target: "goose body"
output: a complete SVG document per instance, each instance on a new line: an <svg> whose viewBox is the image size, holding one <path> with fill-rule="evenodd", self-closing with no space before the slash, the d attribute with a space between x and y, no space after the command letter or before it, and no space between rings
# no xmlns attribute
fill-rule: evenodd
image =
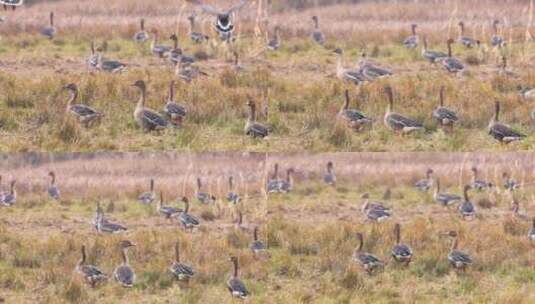
<svg viewBox="0 0 535 304"><path fill-rule="evenodd" d="M499 122L500 102L496 100L495 107L495 113L488 126L488 132L493 138L501 143L507 144L515 141L519 141L525 139L526 135L516 131L509 126L503 123Z"/></svg>
<svg viewBox="0 0 535 304"><path fill-rule="evenodd" d="M370 253L363 251L363 236L361 233L357 233L357 239L359 240L359 244L357 248L353 254L353 260L359 264L368 274L371 274L378 269L383 268L384 264L381 260L374 255Z"/></svg>
<svg viewBox="0 0 535 304"><path fill-rule="evenodd" d="M362 205L361 210L368 220L374 221L377 222L381 222L390 218L392 214L392 212L391 208L386 207L380 202L372 202L367 199L366 199L365 203Z"/></svg>
<svg viewBox="0 0 535 304"><path fill-rule="evenodd" d="M449 206L457 202L461 201L461 196L455 194L445 193L440 192L440 180L437 179L435 183L437 185L436 186L433 198L434 198L435 202L443 206Z"/></svg>
<svg viewBox="0 0 535 304"><path fill-rule="evenodd" d="M265 138L269 135L270 131L268 127L263 124L256 122L256 105L253 100L249 99L246 105L248 106L250 111L247 119L245 125L244 130L245 134L254 138Z"/></svg>
<svg viewBox="0 0 535 304"><path fill-rule="evenodd" d="M365 80L369 81L373 81L382 78L387 77L393 75L392 71L388 69L381 67L376 64L368 62L366 58L367 54L366 53L362 53L362 57L359 62L358 66L360 73L364 76Z"/></svg>
<svg viewBox="0 0 535 304"><path fill-rule="evenodd" d="M101 208L100 207L100 203L97 202L97 207L94 222L95 228L98 233L102 233L113 234L121 233L127 231L126 227L120 224L111 222L105 218L104 213L103 213Z"/></svg>
<svg viewBox="0 0 535 304"><path fill-rule="evenodd" d="M127 67L126 64L116 60L104 59L103 58L101 54L98 54L97 65L97 69L101 71L112 73L120 73L124 71L126 71Z"/></svg>
<svg viewBox="0 0 535 304"><path fill-rule="evenodd" d="M384 116L384 123L386 127L394 131L405 133L411 133L417 131L424 130L423 125L419 122L410 118L404 116L393 111L393 93L391 87L387 86L385 89L389 100L389 105L386 112Z"/></svg>
<svg viewBox="0 0 535 304"><path fill-rule="evenodd" d="M135 246L134 244L129 241L122 241L120 244L123 261L123 263L114 270L114 275L117 282L122 286L126 288L131 288L134 284L136 279L136 275L133 269L129 264L127 252L129 248Z"/></svg>
<svg viewBox="0 0 535 304"><path fill-rule="evenodd" d="M85 263L86 257L85 245L82 245L81 249L82 257L76 267L76 271L80 274L87 284L94 288L98 283L107 280L107 275L96 266Z"/></svg>

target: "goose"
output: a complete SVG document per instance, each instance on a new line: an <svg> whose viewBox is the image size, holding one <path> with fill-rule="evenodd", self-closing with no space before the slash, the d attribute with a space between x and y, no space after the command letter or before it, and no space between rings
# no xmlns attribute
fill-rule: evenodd
<svg viewBox="0 0 535 304"><path fill-rule="evenodd" d="M180 213L184 211L182 210L184 209L167 206L164 205L164 199L163 192L160 192L160 199L157 203L157 212L159 213L167 219L172 219L170 218L174 217Z"/></svg>
<svg viewBox="0 0 535 304"><path fill-rule="evenodd" d="M317 16L313 16L312 19L314 23L314 27L311 36L312 40L316 43L320 45L324 45L325 41L325 39L324 35L320 29L319 26L319 20Z"/></svg>
<svg viewBox="0 0 535 304"><path fill-rule="evenodd" d="M281 30L279 25L274 28L274 35L272 39L270 39L267 45L267 49L273 51L277 50L279 49L281 45L280 30Z"/></svg>
<svg viewBox="0 0 535 304"><path fill-rule="evenodd" d="M50 178L50 182L48 187L47 190L49 197L55 200L59 200L60 198L60 191L56 184L56 176L54 171L50 171L49 174Z"/></svg>
<svg viewBox="0 0 535 304"><path fill-rule="evenodd" d="M145 20L142 18L140 21L140 31L136 32L133 37L133 40L136 42L144 42L148 40L149 39L149 35L145 30Z"/></svg>
<svg viewBox="0 0 535 304"><path fill-rule="evenodd" d="M173 48L169 51L167 55L169 59L172 63L179 63L183 65L187 65L191 64L195 62L195 59L189 56L187 56L183 54L183 50L178 46L178 37L175 33L169 37L173 42Z"/></svg>
<svg viewBox="0 0 535 304"><path fill-rule="evenodd" d="M465 34L465 25L462 21L458 23L458 25L460 28L460 34L458 39L461 44L468 48L472 48L474 46L479 44L479 41L469 37L467 37L463 34Z"/></svg>
<svg viewBox="0 0 535 304"><path fill-rule="evenodd" d="M184 202L185 206L184 210L183 212L178 214L178 218L179 222L183 225L184 229L188 230L189 228L190 232L192 232L194 228L198 227L200 225L200 221L194 216L189 214L189 200L185 197L183 197L182 201Z"/></svg>
<svg viewBox="0 0 535 304"><path fill-rule="evenodd" d="M334 186L336 183L336 176L334 172L334 166L332 161L328 161L326 168L326 172L323 179L324 183L328 184L326 185Z"/></svg>
<svg viewBox="0 0 535 304"><path fill-rule="evenodd" d="M98 55L95 51L94 41L91 41L90 46L91 53L89 57L87 59L87 63L90 68L94 68L97 69L98 67Z"/></svg>
<svg viewBox="0 0 535 304"><path fill-rule="evenodd" d="M103 214L99 201L97 201L97 204L94 218L93 218L92 222L91 222L95 230L95 231L99 232L98 229L98 225L100 220L101 214ZM104 217L103 220L103 221L107 221Z"/></svg>
<svg viewBox="0 0 535 304"><path fill-rule="evenodd" d="M234 180L233 176L230 176L228 179L229 191L227 194L226 198L228 202L231 202L235 204L241 201L239 194L235 193L234 190Z"/></svg>
<svg viewBox="0 0 535 304"><path fill-rule="evenodd" d="M509 126L505 124L499 122L500 102L496 100L495 105L495 113L489 123L488 127L488 131L491 136L495 139L501 143L506 144L516 141L522 140L527 136L514 130Z"/></svg>
<svg viewBox="0 0 535 304"><path fill-rule="evenodd" d="M188 17L188 19L190 23L189 35L191 40L195 43L201 43L206 41L210 39L209 38L208 36L201 33L195 31L195 17L196 16L192 15Z"/></svg>
<svg viewBox="0 0 535 304"><path fill-rule="evenodd" d="M130 247L136 246L135 244L127 240L120 241L120 247L123 261L121 265L114 269L114 274L115 278L119 284L126 288L130 288L134 285L136 278L135 272L129 264L127 252Z"/></svg>
<svg viewBox="0 0 535 304"><path fill-rule="evenodd" d="M489 182L479 179L478 180L478 175L479 171L477 167L476 168L475 166L471 168L472 174L471 183L471 187L479 191L494 187L493 186L493 184Z"/></svg>
<svg viewBox="0 0 535 304"><path fill-rule="evenodd" d="M443 52L430 50L428 48L428 42L427 37L425 34L423 37L423 41L422 56L432 64L434 64L448 57L448 54L447 54Z"/></svg>
<svg viewBox="0 0 535 304"><path fill-rule="evenodd" d="M465 185L463 193L464 194L464 198L463 202L459 205L458 210L460 214L463 219L472 219L474 218L476 214L476 210L473 204L469 199L468 195L468 191L471 189L471 185Z"/></svg>
<svg viewBox="0 0 535 304"><path fill-rule="evenodd" d="M355 250L353 254L353 260L356 262L370 275L376 270L383 268L384 264L382 261L372 254L363 251L363 245L364 243L363 234L359 232L356 235L359 242L358 246Z"/></svg>
<svg viewBox="0 0 535 304"><path fill-rule="evenodd" d="M507 58L504 54L502 57L502 64L499 70L498 71L499 74L506 77L517 78L519 77L519 75L513 71L507 68Z"/></svg>
<svg viewBox="0 0 535 304"><path fill-rule="evenodd" d="M461 197L459 195L446 193L441 193L440 190L440 181L437 177L435 184L436 184L435 191L433 197L435 201L439 204L443 206L449 206L455 203L456 202L461 201Z"/></svg>
<svg viewBox="0 0 535 304"><path fill-rule="evenodd" d="M519 94L521 98L527 101L530 101L535 100L535 88L531 86L525 86L519 85L517 88Z"/></svg>
<svg viewBox="0 0 535 304"><path fill-rule="evenodd" d="M267 251L267 247L263 242L258 239L258 233L259 227L255 225L253 232L253 241L249 246L255 257L269 257L269 253Z"/></svg>
<svg viewBox="0 0 535 304"><path fill-rule="evenodd" d="M138 199L138 201L144 204L151 204L156 198L156 194L154 190L154 186L155 182L151 177L150 182L150 190L139 195L137 199Z"/></svg>
<svg viewBox="0 0 535 304"><path fill-rule="evenodd" d="M385 68L379 66L373 63L371 63L366 59L367 55L365 52L362 52L362 57L358 64L361 73L367 81L374 81L374 80L386 77L393 75L392 71L389 70Z"/></svg>
<svg viewBox="0 0 535 304"><path fill-rule="evenodd" d="M174 248L175 250L175 260L171 265L169 269L171 273L177 280L187 282L195 275L195 272L193 268L189 265L181 262L180 258L179 241L176 241Z"/></svg>
<svg viewBox="0 0 535 304"><path fill-rule="evenodd" d="M250 112L246 121L244 129L245 134L254 138L265 138L269 136L270 130L267 126L256 121L256 103L249 97L246 104L249 108Z"/></svg>
<svg viewBox="0 0 535 304"><path fill-rule="evenodd" d="M349 107L350 99L349 94L349 90L345 89L345 100L343 105L341 109L338 114L339 118L346 122L346 123L350 128L358 131L365 127L366 125L370 125L373 121L369 118L362 112L356 109L350 109Z"/></svg>
<svg viewBox="0 0 535 304"><path fill-rule="evenodd" d="M520 184L506 172L503 172L502 175L504 189L512 191L518 189L520 186Z"/></svg>
<svg viewBox="0 0 535 304"><path fill-rule="evenodd" d="M216 197L208 193L204 192L202 192L202 185L201 178L198 177L197 180L197 189L195 194L196 198L200 203L205 204L210 204L215 203L216 199Z"/></svg>
<svg viewBox="0 0 535 304"><path fill-rule="evenodd" d="M139 100L134 111L134 117L140 127L142 127L145 132L157 130L161 130L167 128L168 124L166 120L160 114L153 110L145 107L146 93L146 83L142 80L138 80L132 85L138 88L141 92Z"/></svg>
<svg viewBox="0 0 535 304"><path fill-rule="evenodd" d="M512 219L514 220L518 219L525 220L529 220L528 216L526 214L522 213L520 213L519 208L520 210L520 205L517 199L513 196L512 199Z"/></svg>
<svg viewBox="0 0 535 304"><path fill-rule="evenodd" d="M535 241L535 216L532 221L532 227L528 232L528 236L529 240L534 241Z"/></svg>
<svg viewBox="0 0 535 304"><path fill-rule="evenodd" d="M499 20L494 20L492 24L493 30L493 35L491 38L491 45L494 47L498 47L500 48L505 47L506 43L503 37L499 36L498 31L498 26L500 22Z"/></svg>
<svg viewBox="0 0 535 304"><path fill-rule="evenodd" d="M2 203L6 194L6 193L2 188L2 175L0 175L0 203Z"/></svg>
<svg viewBox="0 0 535 304"><path fill-rule="evenodd" d="M277 193L279 190L279 184L280 182L278 173L279 167L278 163L275 163L274 166L274 171L271 177L268 179L267 184L267 192L270 193Z"/></svg>
<svg viewBox="0 0 535 304"><path fill-rule="evenodd" d="M208 74L197 67L192 65L184 65L179 63L175 63L175 75L179 77L181 79L187 82L191 82L192 80L196 79L201 76L208 76Z"/></svg>
<svg viewBox="0 0 535 304"><path fill-rule="evenodd" d="M425 130L422 124L415 120L406 117L393 111L393 105L394 101L392 88L390 86L386 86L385 91L387 95L389 104L384 116L384 122L385 126L395 132L401 132L402 134L406 134L411 133L416 131Z"/></svg>
<svg viewBox="0 0 535 304"><path fill-rule="evenodd" d="M16 203L17 197L17 193L15 189L16 180L12 180L10 184L10 190L9 192L4 194L2 201L0 203L4 206L8 206L6 207L12 206Z"/></svg>
<svg viewBox="0 0 535 304"><path fill-rule="evenodd" d="M127 70L127 65L117 60L103 59L102 54L98 54L97 57L97 66L96 68L100 71L102 71L112 73L119 73L123 72Z"/></svg>
<svg viewBox="0 0 535 304"><path fill-rule="evenodd" d="M76 270L82 277L88 285L89 285L93 288L100 282L107 280L107 275L103 272L96 266L88 264L86 264L86 249L85 245L81 245L81 252L82 256L76 267Z"/></svg>
<svg viewBox="0 0 535 304"><path fill-rule="evenodd" d="M241 63L240 65L239 54L237 51L233 51L233 53L234 59L232 64L232 68L237 72L243 71L245 69L243 65Z"/></svg>
<svg viewBox="0 0 535 304"><path fill-rule="evenodd" d="M56 34L56 29L54 25L54 12L50 12L49 17L49 26L42 29L40 34L51 40L53 39Z"/></svg>
<svg viewBox="0 0 535 304"><path fill-rule="evenodd" d="M294 169L292 168L288 169L287 168L287 173L286 180L281 180L279 183L279 192L282 193L288 193L292 191L293 185L293 180L292 176L294 172Z"/></svg>
<svg viewBox="0 0 535 304"><path fill-rule="evenodd" d="M154 29L152 29L153 39L151 43L151 50L152 54L160 58L164 58L172 49L170 46L160 45L158 43L158 36L159 38L158 30Z"/></svg>
<svg viewBox="0 0 535 304"><path fill-rule="evenodd" d="M466 253L457 249L458 245L458 233L455 231L451 231L447 234L453 238L451 248L449 253L447 257L450 264L453 268L465 271L467 267L471 265L473 261L469 254Z"/></svg>
<svg viewBox="0 0 535 304"><path fill-rule="evenodd" d="M164 106L163 111L169 119L171 124L177 127L182 125L183 121L186 117L188 112L185 106L176 102L174 98L174 89L175 81L171 80L169 87L169 93L168 100Z"/></svg>
<svg viewBox="0 0 535 304"><path fill-rule="evenodd" d="M441 85L439 95L439 106L433 110L433 116L441 127L448 128L452 131L454 124L458 121L458 117L455 111L451 110L444 106L444 95L445 87Z"/></svg>
<svg viewBox="0 0 535 304"><path fill-rule="evenodd" d="M352 83L356 85L363 83L366 79L362 73L360 69L359 70L355 69L347 69L343 67L343 51L340 49L335 49L334 53L337 54L336 72L336 76L340 79L344 81Z"/></svg>
<svg viewBox="0 0 535 304"><path fill-rule="evenodd" d="M392 212L390 208L384 206L382 203L378 202L370 202L367 198L366 200L362 207L361 206L361 210L366 217L367 220L370 220L376 222L382 222L388 219L389 219L392 214Z"/></svg>
<svg viewBox="0 0 535 304"><path fill-rule="evenodd" d="M233 263L233 274L228 280L226 284L229 291L232 297L243 299L247 299L250 294L246 287L244 283L240 280L238 271L239 267L238 262L238 257L233 256L228 260Z"/></svg>
<svg viewBox="0 0 535 304"><path fill-rule="evenodd" d="M99 211L97 206L97 224L96 228L98 233L102 233L115 234L124 232L128 230L126 227L120 224L111 222L106 219L105 218L103 213L102 210Z"/></svg>
<svg viewBox="0 0 535 304"><path fill-rule="evenodd" d="M249 0L243 0L238 4L234 6L227 10L222 10L213 6L200 3L200 0L191 0L190 2L200 5L202 10L206 13L216 16L215 28L218 33L221 40L223 41L230 42L232 37L233 32L235 28L233 22L233 15L239 11Z"/></svg>
<svg viewBox="0 0 535 304"><path fill-rule="evenodd" d="M238 216L237 218L237 222L235 223L235 227L236 229L241 231L248 232L251 230L249 225L243 223L243 215L241 211L241 210L238 209L237 212Z"/></svg>
<svg viewBox="0 0 535 304"><path fill-rule="evenodd" d="M448 54L449 55L441 60L443 66L448 72L455 73L459 73L464 71L464 66L460 60L452 56L452 49L451 45L455 42L451 38L447 40Z"/></svg>
<svg viewBox="0 0 535 304"><path fill-rule="evenodd" d="M412 23L411 28L412 35L406 38L403 42L404 46L407 48L408 48L412 49L417 47L419 42L419 37L416 32L417 24L413 24Z"/></svg>
<svg viewBox="0 0 535 304"><path fill-rule="evenodd" d="M434 172L430 167L426 172L426 178L424 179L422 179L416 182L414 186L419 190L423 192L427 192L433 185L433 181L432 176Z"/></svg>
<svg viewBox="0 0 535 304"><path fill-rule="evenodd" d="M394 260L400 263L404 263L407 267L408 266L412 259L413 253L411 248L407 245L400 242L401 226L398 222L395 225L394 231L396 242L392 249L391 253Z"/></svg>
<svg viewBox="0 0 535 304"><path fill-rule="evenodd" d="M62 88L70 92L70 96L67 103L66 110L69 113L75 116L80 124L87 128L95 121L103 117L103 114L97 111L91 107L83 104L74 104L78 97L78 89L77 85L73 83L69 83Z"/></svg>

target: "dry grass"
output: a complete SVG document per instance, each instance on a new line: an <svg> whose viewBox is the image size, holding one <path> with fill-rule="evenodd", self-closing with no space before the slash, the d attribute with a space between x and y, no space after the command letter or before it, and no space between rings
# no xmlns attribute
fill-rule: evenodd
<svg viewBox="0 0 535 304"><path fill-rule="evenodd" d="M466 222L433 203L430 195L417 192L409 185L431 166L450 191L458 191L463 183L468 181L467 170L475 164L481 167L483 176L500 185L500 178L494 174L510 168L512 175L526 184L517 194L523 212L533 215L535 211L534 162L530 154L381 154L320 154L316 155L206 154L185 155L168 153L154 154L10 155L3 160L1 169L5 179L17 178L21 182L17 206L1 209L0 289L6 302L29 303L113 303L126 301L141 303L166 303L177 300L188 303L234 303L223 286L231 268L225 258L235 254L240 257L242 277L253 294L249 303L321 303L410 302L461 303L500 302L529 303L534 301L532 290L535 283L533 247L526 239L529 222L509 220L510 199L500 188L487 193L474 193L474 200L487 199L493 202L490 209L481 208L475 221ZM156 178L157 191L163 190L168 197L191 195L192 176L201 175L206 178L210 190L221 198L226 189L217 186L219 180L232 173L240 177L238 191L248 197L239 207L244 211L246 223L261 225L260 237L268 243L272 257L269 261L255 260L247 247L252 235L234 230L235 208L221 201L215 206L192 205L192 214L214 214L213 221L204 221L200 230L192 234L182 232L176 224L158 217L153 206L142 206L134 200L138 192L145 190L148 176ZM139 244L131 253L131 264L139 275L135 287L127 291L112 281L93 290L84 285L72 270L79 257L79 246L87 244L90 261L109 273L120 261L116 244L125 237ZM267 171L276 161L284 168L295 167L297 174L294 192L288 195L264 197L262 187ZM379 199L387 189L391 194L386 203L394 208L393 220L379 225L364 222L359 210L363 192ZM350 259L357 242L353 234L358 231L365 232L367 249L388 262L385 271L373 276L365 275ZM459 275L449 269L446 258L450 241L438 234L451 228L460 231L460 248L474 255L475 263L467 273ZM178 238L182 242L183 258L196 268L197 275L188 288L180 288L166 272L172 257L172 245ZM109 216L127 225L131 230L124 236L96 236L89 222L94 213L94 201L100 198ZM416 257L409 268L396 266L388 255L394 240L392 232L394 222L402 223L403 239L413 247ZM56 170L63 197L59 203L50 201L44 192L47 171ZM335 189L319 183L327 159L334 161L339 181Z"/></svg>
<svg viewBox="0 0 535 304"><path fill-rule="evenodd" d="M531 135L521 143L502 147L488 136L485 129L492 114L492 102L501 99L505 105L502 119L524 133L531 134L534 126L528 115L534 106L518 98L516 86L533 84L533 44L524 40L529 20L529 9L524 2L505 3L490 1L474 1L458 3L383 3L367 2L352 6L346 5L329 6L309 10L274 13L268 21L263 14L259 19L262 38L255 38L252 29L257 19L255 7L251 4L244 9L237 21L239 40L235 47L242 54L245 71L236 74L230 67L228 50L210 45L197 46L182 38L181 43L188 53L205 52L209 59L198 64L211 76L190 84L178 83L177 95L192 110L183 129L158 135L141 133L131 116L138 93L128 86L139 78L149 82L149 107L157 109L162 107L167 85L173 74L170 68L150 56L147 45L139 46L130 41L140 17L146 17L148 27L158 27L163 38L178 30L183 37L187 30L184 18L193 8L171 1L164 1L156 7L140 0L108 5L99 0L87 5L78 1L41 3L8 15L8 21L1 25L0 117L1 151L81 151L177 149L184 151L259 151L276 152L309 150L314 151L457 151L532 150L534 141ZM453 77L440 70L433 69L420 59L418 51L409 51L399 45L412 22L419 23L421 32L428 33L433 48L443 49L443 41L448 37L457 35L456 21L466 20L469 34L486 42L490 36L490 21L493 17L503 21L502 33L509 42L510 66L522 76L515 80L497 74L497 54L491 51L483 55L476 50L464 50L457 46L454 52L463 59L478 58L479 65L469 67L465 77ZM347 62L356 60L365 48L374 59L392 68L397 74L390 79L351 90L361 109L376 120L373 131L357 134L336 126L334 119L341 105L345 85L333 78L334 58L330 49L336 47L345 48ZM403 138L394 137L381 123L386 100L382 88L387 84L394 86L398 111L424 121L429 133ZM89 130L82 129L64 117L65 94L60 87L67 82L79 83L82 101L108 114L101 125ZM274 132L269 140L258 141L243 136L246 94L254 96L258 103L263 103L265 88L270 88L270 116L260 119L273 126ZM130 71L123 75L104 75L87 71L84 63L91 39L108 42L106 56L119 59L130 65ZM439 85L446 85L446 103L461 113L461 122L454 134L448 135L438 130L429 113L436 105ZM328 38L327 49L316 47L308 39L311 14L319 15ZM275 53L264 53L263 48L267 28L271 29L276 23L283 26L283 48ZM36 34L46 21L46 11L56 10L59 35L53 42L45 41ZM211 32L211 18L205 15L201 18L203 31ZM484 7L486 14L478 14Z"/></svg>

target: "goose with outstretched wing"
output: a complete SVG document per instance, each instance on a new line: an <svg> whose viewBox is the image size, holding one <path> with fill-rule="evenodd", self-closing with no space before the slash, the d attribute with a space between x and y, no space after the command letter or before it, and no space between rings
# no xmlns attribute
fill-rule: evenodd
<svg viewBox="0 0 535 304"><path fill-rule="evenodd" d="M216 16L215 28L218 33L220 38L224 41L228 41L232 38L232 34L234 30L233 15L243 7L249 0L242 0L237 4L226 10L222 10L211 5L204 4L199 0L189 0L189 2L199 6L204 13L210 14Z"/></svg>

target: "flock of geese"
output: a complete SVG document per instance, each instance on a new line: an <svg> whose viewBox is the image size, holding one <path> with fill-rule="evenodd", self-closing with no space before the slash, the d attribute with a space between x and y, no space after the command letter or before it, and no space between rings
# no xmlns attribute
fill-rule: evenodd
<svg viewBox="0 0 535 304"><path fill-rule="evenodd" d="M175 100L173 88L175 81L171 82L165 105L160 109L152 109L146 106L147 86L143 80L138 80L132 85L140 90L140 98L134 110L134 117L139 126L146 132L162 130L171 127L180 128L188 115L188 106ZM182 79L188 81L207 74L195 66L196 58L185 54L179 44L178 37L175 33L169 37L173 45L160 44L158 31L154 29L147 31L145 27L145 20L141 18L139 31L134 34L133 40L142 43L151 40L150 49L153 55L176 66L176 74ZM428 49L428 44L426 35L421 38L417 31L418 24L411 24L412 34L402 42L405 47L415 50L423 42L422 57L434 65L439 64L451 73L460 73L465 70L465 66L460 59L453 56L451 47L455 40L447 39L448 53ZM343 50L335 49L337 55L336 74L341 80L359 85L393 75L392 71L368 60L365 53L357 64L357 68L344 68L343 63ZM197 0L190 1L204 12L216 16L214 27L220 39L230 44L235 40L234 33L233 15L249 1L245 0L227 10L204 4ZM398 134L406 134L425 130L423 122L394 111L393 87L387 85L384 89L388 106L383 120L386 127ZM67 112L75 116L84 127L89 127L93 122L102 118L105 114L87 105L76 103L78 87L73 83L65 86L71 93L67 103ZM499 121L500 102L496 100L494 116L490 120L487 130L491 137L502 143L508 143L525 139L526 135ZM347 125L351 130L360 131L372 126L374 120L358 109L351 108L347 90L344 103L337 116L338 120ZM267 138L273 130L273 126L257 121L256 104L252 97L248 95L246 103L249 113L245 122L244 134L256 138ZM455 124L459 123L461 117L455 110L444 106L444 86L440 88L439 102L432 115L439 127L451 132ZM91 53L87 61L89 66L98 70L112 73L127 71L127 65L117 60L103 58L102 51L91 42ZM204 43L212 38L196 29L195 15L187 17L190 25L189 38L195 43ZM314 43L324 46L326 38L320 27L318 16L313 16L310 36ZM493 48L504 49L507 45L506 40L498 33L499 20L492 21L493 34L488 42ZM464 22L459 22L460 32L457 42L468 48L482 46L482 41L466 36ZM272 36L265 47L272 52L281 48L281 27L276 25ZM48 25L41 30L41 34L49 39L53 39L58 32L54 24L54 13L50 12ZM535 88L527 87L520 87L521 95L525 97L535 96ZM238 54L235 50L235 63L238 68ZM503 56L503 72L506 67L506 57ZM531 116L535 121L535 109Z"/></svg>
<svg viewBox="0 0 535 304"><path fill-rule="evenodd" d="M480 177L478 168L474 166L471 170L471 180L463 188L463 196L442 190L440 179L435 177L432 169L426 170L424 178L413 184L414 188L422 192L428 192L434 188L433 199L437 204L450 210L450 206L457 204L457 211L463 220L474 220L477 215L477 210L469 195L470 190L487 191L498 186ZM137 199L141 204L150 205L155 203L158 214L167 220L174 221L187 232L194 233L201 224L201 220L191 213L189 199L181 196L178 201L184 204L183 208L165 205L163 192L160 192L158 197L155 186L155 180L151 178L148 191L138 195ZM232 176L228 180L228 194L222 198L233 205L239 216L235 227L243 231L252 231L252 240L249 247L255 258L270 259L269 249L265 243L259 239L259 226L242 225L242 212L237 204L242 199L234 187L234 180ZM129 264L128 249L136 245L130 241L124 240L118 244L123 262L114 269L113 275L118 283L125 287L132 287L135 283L136 277L134 269ZM293 178L294 168L286 169L286 175L283 179L279 175L279 165L275 162L273 170L269 175L265 185L265 191L270 195L292 193L294 186ZM371 200L368 194L364 194L361 209L365 222L381 223L393 217L393 209L382 202ZM364 235L359 232L356 236L358 244L351 259L358 264L370 275L385 266L385 262L373 254L364 251ZM448 231L442 234L452 238L451 248L447 256L448 261L455 270L465 271L473 262L471 255L458 249L458 231ZM95 214L91 222L95 231L100 234L116 234L128 231L127 227L106 217L98 201ZM81 247L81 259L75 268L92 288L99 283L108 279L108 275L97 267L86 263L86 247ZM403 265L408 266L413 258L413 251L410 246L401 241L401 225L397 222L394 227L395 240L391 253L393 259ZM169 271L181 282L187 282L195 276L194 267L181 261L179 241L174 245L175 259L169 267ZM238 273L239 264L236 256L229 258L234 270L226 285L232 296L239 298L245 298L250 294ZM515 199L514 191L522 186L505 171L502 176L502 185L512 197L512 218L517 219L529 220L528 216L519 212L519 202ZM198 203L204 205L213 205L218 199L211 193L203 191L202 179L197 177L197 186L194 196ZM0 175L0 202L2 206L9 207L15 205L17 198L15 180L11 181L9 191L2 191ZM49 180L46 192L51 199L59 200L61 196L54 171L48 173ZM335 186L337 182L333 161L328 161L321 181L328 186ZM527 233L528 239L535 242L535 217L532 217L533 225Z"/></svg>

